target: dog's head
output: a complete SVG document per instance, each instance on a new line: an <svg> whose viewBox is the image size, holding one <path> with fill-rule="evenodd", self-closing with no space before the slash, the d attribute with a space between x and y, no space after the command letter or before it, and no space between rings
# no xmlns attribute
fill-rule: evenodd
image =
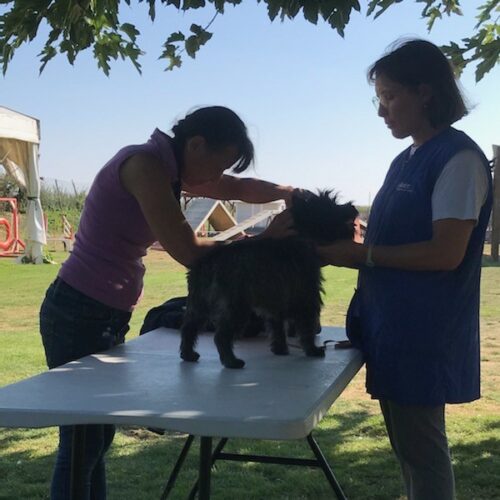
<svg viewBox="0 0 500 500"><path fill-rule="evenodd" d="M359 213L352 203L338 204L336 194L329 190L320 191L316 194L309 192L299 192L293 194L291 211L294 222L294 226L300 236L310 238L319 243L331 243L340 239L352 239L354 235L354 221Z"/></svg>

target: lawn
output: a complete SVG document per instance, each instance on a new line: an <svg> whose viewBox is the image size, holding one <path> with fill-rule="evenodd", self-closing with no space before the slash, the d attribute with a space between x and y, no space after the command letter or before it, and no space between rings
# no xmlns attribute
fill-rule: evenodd
<svg viewBox="0 0 500 500"><path fill-rule="evenodd" d="M482 286L482 399L471 404L448 406L447 420L457 481L458 500L500 500L500 267L485 261ZM392 456L378 407L364 392L364 374L362 370L338 400L314 434L331 464L348 497L354 499L391 499L404 498L397 464ZM46 370L42 346L38 332L38 309L46 288L57 273L59 265L17 265L10 259L0 259L0 281L2 288L0 323L0 385L5 385ZM108 458L108 487L110 500L135 500L159 498L169 472L183 444L185 436L177 434L159 436L142 428L120 428ZM329 485L318 470L274 465L220 463L213 474L213 497L218 500L249 499L331 499L332 495ZM0 500L47 499L57 439L56 429L25 430L0 429ZM136 335L148 309L171 297L186 294L184 269L162 253L153 251L147 258L146 293L132 320L129 338ZM357 277L353 270L327 268L325 272L327 280L322 324L341 325ZM227 450L261 454L278 454L309 457L308 448L301 442L230 440ZM197 472L197 453L191 451L171 498L185 499ZM66 255L55 252L55 260L61 262Z"/></svg>

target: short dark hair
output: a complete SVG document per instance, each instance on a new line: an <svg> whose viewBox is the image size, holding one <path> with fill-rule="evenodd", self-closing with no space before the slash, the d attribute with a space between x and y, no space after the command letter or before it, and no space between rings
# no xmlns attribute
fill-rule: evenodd
<svg viewBox="0 0 500 500"><path fill-rule="evenodd" d="M428 84L433 89L433 96L426 109L430 123L434 127L445 125L450 125L468 114L468 110L456 81L453 69L450 63L439 47L430 42L420 39L411 39L413 40L398 41L389 53L377 60L368 70L368 79L372 84L380 74L404 86L414 89L421 84Z"/></svg>
<svg viewBox="0 0 500 500"><path fill-rule="evenodd" d="M196 136L202 136L211 150L218 150L228 146L234 146L238 148L239 157L232 169L237 174L247 169L254 158L254 147L248 135L246 126L236 113L228 108L221 106L211 106L197 109L189 114L184 118L180 120L172 127L174 146L178 158L182 159L182 153L187 139Z"/></svg>

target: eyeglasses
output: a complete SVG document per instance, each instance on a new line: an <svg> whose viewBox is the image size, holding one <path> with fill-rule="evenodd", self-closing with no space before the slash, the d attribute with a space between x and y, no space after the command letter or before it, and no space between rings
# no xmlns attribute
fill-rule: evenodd
<svg viewBox="0 0 500 500"><path fill-rule="evenodd" d="M380 95L376 95L372 98L372 102L375 107L378 112L381 107L387 109L392 101L400 94L401 90L396 88L394 89L390 89L384 90L380 92Z"/></svg>
<svg viewBox="0 0 500 500"><path fill-rule="evenodd" d="M387 108L388 104L388 99L383 97L375 96L372 99L372 103L377 111L378 111L381 106L384 108Z"/></svg>

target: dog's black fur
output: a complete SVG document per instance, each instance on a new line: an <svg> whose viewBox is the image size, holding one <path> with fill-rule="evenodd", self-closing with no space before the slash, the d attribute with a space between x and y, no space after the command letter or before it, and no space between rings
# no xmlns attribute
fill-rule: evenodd
<svg viewBox="0 0 500 500"><path fill-rule="evenodd" d="M271 331L271 351L279 355L288 354L285 327L286 322L290 335L296 332L307 356L324 357L324 348L316 346L314 338L318 328L320 311L322 306L322 283L321 262L315 250L315 244L328 244L340 239L352 239L354 232L354 220L359 213L351 203L340 205L330 191L324 191L316 195L308 192L293 196L291 211L297 235L281 239L246 239L216 248L195 263L188 273L188 298L186 312L181 330L182 338L180 349L181 358L187 361L198 361L199 355L194 349L199 331L209 322L213 323L215 330L214 341L217 347L222 365L229 368L242 368L245 363L233 354L233 338L236 332L246 331L249 322L255 314L265 320Z"/></svg>

